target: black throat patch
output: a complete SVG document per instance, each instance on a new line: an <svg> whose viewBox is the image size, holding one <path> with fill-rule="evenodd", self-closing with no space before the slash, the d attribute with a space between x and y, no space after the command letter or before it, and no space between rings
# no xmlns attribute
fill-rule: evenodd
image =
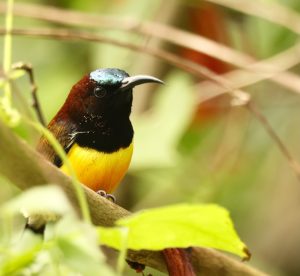
<svg viewBox="0 0 300 276"><path fill-rule="evenodd" d="M74 140L79 146L84 147L92 148L102 152L109 153L115 152L122 148L127 148L132 142L134 131L131 123L128 117L122 118L123 117L115 118L105 118L101 115L91 116L85 115L83 119L79 125L78 131Z"/></svg>

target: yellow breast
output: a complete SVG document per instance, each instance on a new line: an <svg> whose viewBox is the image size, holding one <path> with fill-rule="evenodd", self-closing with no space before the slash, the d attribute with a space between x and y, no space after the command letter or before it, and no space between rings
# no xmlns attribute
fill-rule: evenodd
<svg viewBox="0 0 300 276"><path fill-rule="evenodd" d="M128 169L131 160L133 149L133 144L131 143L129 147L117 151L112 153L108 153L100 152L96 150L89 148L80 147L78 144L74 144L68 153L68 159L70 160L71 164L75 171L80 182L92 189L93 191L103 190L109 193L113 191L121 181ZM67 167L64 164L60 169L67 174L69 174Z"/></svg>

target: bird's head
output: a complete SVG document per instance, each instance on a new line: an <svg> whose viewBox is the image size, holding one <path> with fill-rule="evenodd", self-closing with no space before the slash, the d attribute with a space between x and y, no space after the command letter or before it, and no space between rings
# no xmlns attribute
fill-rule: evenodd
<svg viewBox="0 0 300 276"><path fill-rule="evenodd" d="M97 115L98 114L108 113L112 114L121 110L130 114L132 99L132 90L135 86L146 83L151 83L151 82L163 84L162 81L154 77L146 75L138 75L130 77L125 71L113 68L106 68L102 69L98 69L83 77L78 83L74 85L66 102L71 101L74 105L72 106L88 113Z"/></svg>

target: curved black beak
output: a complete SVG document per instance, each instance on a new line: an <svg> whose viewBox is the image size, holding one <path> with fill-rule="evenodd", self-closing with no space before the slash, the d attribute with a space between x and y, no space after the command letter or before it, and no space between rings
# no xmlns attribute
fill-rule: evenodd
<svg viewBox="0 0 300 276"><path fill-rule="evenodd" d="M123 79L121 87L118 89L122 90L122 91L131 89L136 86L141 84L148 83L155 83L164 84L164 82L157 78L151 76L145 75L135 75L137 76L127 77Z"/></svg>

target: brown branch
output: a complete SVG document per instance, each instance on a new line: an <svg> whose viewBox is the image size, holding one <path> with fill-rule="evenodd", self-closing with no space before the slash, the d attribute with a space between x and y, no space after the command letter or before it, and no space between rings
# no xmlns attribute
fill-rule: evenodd
<svg viewBox="0 0 300 276"><path fill-rule="evenodd" d="M52 164L47 161L39 154L16 136L9 128L0 121L0 173L21 189L25 190L35 186L50 183L54 183L60 186L65 192L75 209L79 213L79 206L69 177L64 174ZM228 275L232 275L259 276L264 274L240 262L230 258L214 250L202 248L192 250L191 255L192 263L195 268L197 275L225 275L224 272ZM130 212L111 202L99 196L88 188L84 187L91 213L92 220L95 225L112 226L116 220L130 214ZM131 261L147 265L161 271L165 272L166 270L163 257L160 252L150 251L135 251L129 250L127 258Z"/></svg>

